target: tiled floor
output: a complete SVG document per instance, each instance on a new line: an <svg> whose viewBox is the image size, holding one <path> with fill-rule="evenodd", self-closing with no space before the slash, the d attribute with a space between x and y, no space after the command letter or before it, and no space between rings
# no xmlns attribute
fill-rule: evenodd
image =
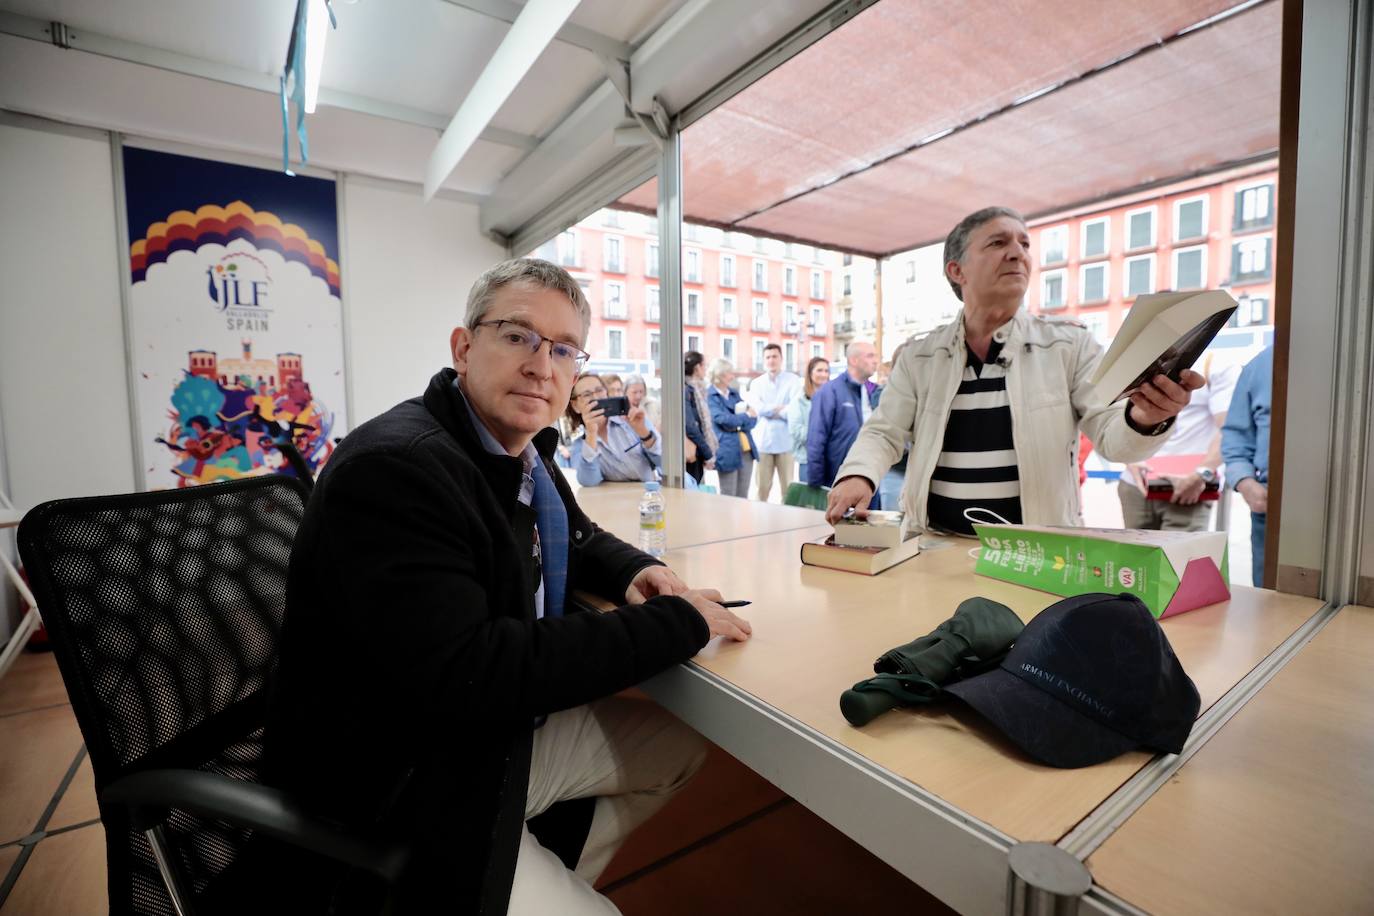
<svg viewBox="0 0 1374 916"><path fill-rule="evenodd" d="M917 916L952 912L719 749L713 748L705 768L692 785L632 837L604 874L601 885L627 916L686 916L690 914L792 914L800 916L896 911ZM90 766L52 655L26 652L0 682L0 916L63 916L106 912L104 838L98 817Z"/></svg>

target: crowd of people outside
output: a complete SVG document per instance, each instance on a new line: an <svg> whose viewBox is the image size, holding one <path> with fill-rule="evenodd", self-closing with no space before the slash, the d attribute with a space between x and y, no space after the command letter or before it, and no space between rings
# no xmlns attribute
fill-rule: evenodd
<svg viewBox="0 0 1374 916"><path fill-rule="evenodd" d="M741 385L733 362L688 350L684 359L684 458L690 486L707 487L729 496L828 506L831 518L851 508L908 510L921 528L971 534L970 509L989 509L1013 523L1081 524L1084 463L1088 449L1123 467L1116 491L1125 528L1201 531L1212 526L1212 508L1223 484L1237 491L1250 509L1255 582L1259 582L1267 501L1268 395L1271 367L1267 350L1246 367L1206 357L1177 381L1161 377L1146 384L1122 406L1093 405L1087 369L1103 352L1089 331L1074 320L1032 315L1021 306L1031 262L1025 222L1015 211L991 207L966 217L945 241L946 279L964 307L955 322L901 345L886 363L869 340L849 343L838 373L824 356L811 358L801 376L785 367L781 345L765 345L762 372ZM583 374L577 381L565 419L560 459L585 487L605 481L658 479L662 464L658 406L642 377ZM605 416L599 399L624 395L629 405L623 415Z"/></svg>

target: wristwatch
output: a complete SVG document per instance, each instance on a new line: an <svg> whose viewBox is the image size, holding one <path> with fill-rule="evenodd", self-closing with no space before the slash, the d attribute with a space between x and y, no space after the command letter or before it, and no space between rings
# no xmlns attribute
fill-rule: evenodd
<svg viewBox="0 0 1374 916"><path fill-rule="evenodd" d="M1205 466L1200 466L1195 469L1195 473L1203 480L1205 484L1210 485L1217 482L1217 474L1213 468Z"/></svg>

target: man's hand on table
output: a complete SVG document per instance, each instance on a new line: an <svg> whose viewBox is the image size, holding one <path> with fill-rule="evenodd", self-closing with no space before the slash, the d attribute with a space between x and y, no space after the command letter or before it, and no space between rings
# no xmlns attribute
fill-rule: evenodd
<svg viewBox="0 0 1374 916"><path fill-rule="evenodd" d="M707 623L711 637L722 636L735 641L743 641L748 639L752 631L750 623L719 604L723 599L720 593L713 589L691 589L670 569L665 566L652 566L646 568L636 575L626 593L627 603L638 604L655 595L679 595L691 603Z"/></svg>
<svg viewBox="0 0 1374 916"><path fill-rule="evenodd" d="M874 491L873 485L865 478L857 476L851 476L842 479L829 491L825 520L832 525L841 518L848 509L855 508L857 518L866 518L868 504L872 498Z"/></svg>

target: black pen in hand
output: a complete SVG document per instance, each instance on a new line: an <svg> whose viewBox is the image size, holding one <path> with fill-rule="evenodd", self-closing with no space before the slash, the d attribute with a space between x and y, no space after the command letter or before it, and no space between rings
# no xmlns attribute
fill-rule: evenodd
<svg viewBox="0 0 1374 916"><path fill-rule="evenodd" d="M750 605L752 602L748 600L735 600L733 601L724 601L720 602L720 606L727 608L736 608Z"/></svg>

